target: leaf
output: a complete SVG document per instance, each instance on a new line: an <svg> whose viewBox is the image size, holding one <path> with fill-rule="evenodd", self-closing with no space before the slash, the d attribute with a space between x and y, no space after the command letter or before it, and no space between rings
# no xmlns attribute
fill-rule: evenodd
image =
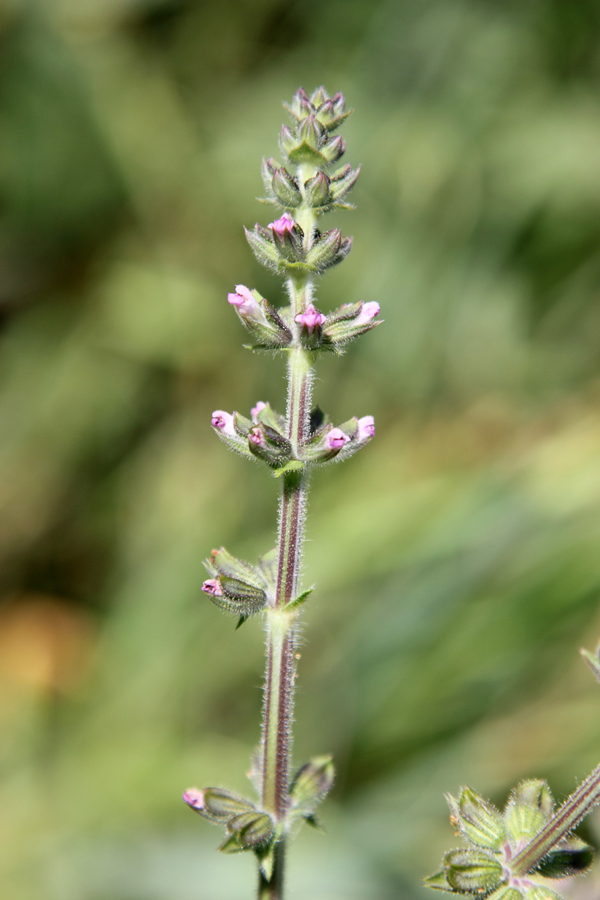
<svg viewBox="0 0 600 900"><path fill-rule="evenodd" d="M286 603L285 609L294 609L300 607L312 593L315 589L315 585L314 585L300 593L296 598L292 600L287 604Z"/></svg>
<svg viewBox="0 0 600 900"><path fill-rule="evenodd" d="M303 469L305 465L305 463L299 460L289 460L285 465L281 467L274 470L273 475L278 478L286 474Z"/></svg>

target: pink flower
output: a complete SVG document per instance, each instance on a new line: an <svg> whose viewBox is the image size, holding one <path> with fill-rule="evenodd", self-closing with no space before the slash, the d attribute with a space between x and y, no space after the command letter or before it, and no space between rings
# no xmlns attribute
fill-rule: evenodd
<svg viewBox="0 0 600 900"><path fill-rule="evenodd" d="M260 306L248 288L243 285L236 285L236 293L228 293L227 298L229 303L234 306L240 315L248 315L260 313Z"/></svg>
<svg viewBox="0 0 600 900"><path fill-rule="evenodd" d="M250 430L249 439L254 445L265 448L266 444L262 430L258 425Z"/></svg>
<svg viewBox="0 0 600 900"><path fill-rule="evenodd" d="M209 579L203 583L202 587L202 591L203 591L211 596L215 596L217 597L222 596L222 589L220 583L218 579Z"/></svg>
<svg viewBox="0 0 600 900"><path fill-rule="evenodd" d="M203 791L199 790L196 788L192 788L185 791L182 796L185 803L193 809L198 810L204 809L204 796Z"/></svg>
<svg viewBox="0 0 600 900"><path fill-rule="evenodd" d="M236 434L234 423L234 416L226 411L221 410L217 410L212 412L211 424L214 428L229 436L235 436Z"/></svg>
<svg viewBox="0 0 600 900"><path fill-rule="evenodd" d="M306 327L309 333L312 333L315 328L322 325L325 321L326 317L316 309L312 303L309 304L304 312L295 316L295 322Z"/></svg>
<svg viewBox="0 0 600 900"><path fill-rule="evenodd" d="M259 414L262 410L266 408L267 404L262 401L258 401L255 406L251 410L251 415L253 420L256 420Z"/></svg>
<svg viewBox="0 0 600 900"><path fill-rule="evenodd" d="M334 428L326 435L325 442L327 447L331 450L340 450L350 439L340 428Z"/></svg>
<svg viewBox="0 0 600 900"><path fill-rule="evenodd" d="M357 440L362 442L372 438L375 434L375 425L373 416L363 416L358 422Z"/></svg>
<svg viewBox="0 0 600 900"><path fill-rule="evenodd" d="M354 325L365 325L371 322L371 320L379 314L380 310L380 306L376 301L372 301L363 304L361 311L354 321Z"/></svg>
<svg viewBox="0 0 600 900"><path fill-rule="evenodd" d="M277 235L282 236L289 232L293 231L296 223L292 216L285 212L281 217L270 223L268 225Z"/></svg>

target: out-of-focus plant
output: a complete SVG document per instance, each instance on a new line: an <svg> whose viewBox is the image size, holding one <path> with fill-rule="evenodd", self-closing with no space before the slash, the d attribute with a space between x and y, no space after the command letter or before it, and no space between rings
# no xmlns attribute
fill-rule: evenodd
<svg viewBox="0 0 600 900"><path fill-rule="evenodd" d="M493 900L560 900L560 896L547 886L549 882L582 873L591 865L594 854L593 848L571 832L600 803L600 764L557 810L548 783L538 779L524 780L512 792L503 814L467 786L462 789L458 798L447 794L447 800L451 811L450 820L456 831L466 841L467 847L450 851L444 856L442 869L425 880L429 887L449 892L489 898ZM593 655L583 648L580 652L600 683L600 646Z"/></svg>
<svg viewBox="0 0 600 900"><path fill-rule="evenodd" d="M249 417L217 409L212 416L212 427L230 448L246 458L263 461L282 482L277 547L252 565L235 558L223 548L213 550L206 564L210 577L202 588L218 607L239 617L238 626L253 614L264 613L267 633L263 715L261 739L249 775L259 797L256 802L220 788L190 789L183 794L185 803L211 822L226 827L226 837L220 849L228 853L254 851L259 863L259 898L282 898L285 844L305 821L316 826L315 809L333 785L334 771L331 756L314 757L290 778L297 622L301 608L313 589L302 590L299 583L309 474L312 467L348 458L370 441L376 431L373 416L355 417L336 428L318 408L311 409L314 360L318 350L341 354L348 343L379 324L377 302L345 304L327 316L314 306L314 278L344 259L352 246L337 228L322 232L316 226L321 215L335 208L351 208L345 200L360 171L347 165L331 170L345 151L345 140L332 134L349 115L341 92L331 97L322 86L310 96L299 88L288 108L295 124L281 127L280 146L286 166L271 158L263 161L262 173L268 201L283 211L267 228L257 225L245 234L257 260L285 278L290 304L278 309L256 291L239 284L227 298L251 336L254 350L282 351L287 357L288 390L286 416L277 413L268 402L258 401Z"/></svg>

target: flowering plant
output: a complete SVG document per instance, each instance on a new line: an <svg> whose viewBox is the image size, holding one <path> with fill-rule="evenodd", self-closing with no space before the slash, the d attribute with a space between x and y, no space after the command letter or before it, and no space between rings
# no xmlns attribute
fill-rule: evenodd
<svg viewBox="0 0 600 900"><path fill-rule="evenodd" d="M316 756L292 774L290 761L297 619L312 588L303 590L299 582L309 476L313 466L346 459L367 444L376 433L373 416L355 417L335 427L318 408L311 409L314 360L319 351L342 353L348 343L378 325L380 308L376 301L347 303L327 315L314 305L314 278L345 259L353 242L336 228L321 232L317 227L318 219L329 210L353 208L345 201L360 172L348 165L331 169L345 152L345 140L332 134L349 114L342 93L330 97L322 86L310 96L299 88L288 107L294 126L283 126L279 140L284 166L272 159L263 160L262 174L268 201L283 212L265 227L258 224L245 235L258 261L284 277L290 302L280 309L245 285L237 285L227 298L251 337L254 349L281 351L287 358L288 394L285 416L273 409L267 401L258 401L248 416L216 409L210 424L227 446L246 458L263 461L282 482L277 546L253 565L236 558L223 548L213 550L205 565L210 576L203 585L204 593L220 608L237 616L239 626L251 615L263 613L267 632L266 668L261 738L249 773L257 795L252 801L222 788L188 789L182 796L188 806L209 821L225 828L226 835L220 849L226 853L254 852L259 864L259 898L282 898L285 845L303 823L316 824L315 811L334 783L334 767L330 756Z"/></svg>

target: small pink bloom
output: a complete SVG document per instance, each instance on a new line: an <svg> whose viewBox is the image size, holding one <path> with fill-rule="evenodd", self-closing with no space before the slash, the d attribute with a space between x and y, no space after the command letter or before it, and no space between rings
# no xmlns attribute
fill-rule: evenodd
<svg viewBox="0 0 600 900"><path fill-rule="evenodd" d="M325 321L326 317L316 309L312 303L309 304L304 312L295 316L295 322L306 327L310 334L317 326L321 326Z"/></svg>
<svg viewBox="0 0 600 900"><path fill-rule="evenodd" d="M266 408L267 404L262 401L258 401L256 405L251 410L251 415L253 420L257 420L256 419L261 411Z"/></svg>
<svg viewBox="0 0 600 900"><path fill-rule="evenodd" d="M249 440L256 446L265 447L266 443L261 428L257 426L250 430L249 436Z"/></svg>
<svg viewBox="0 0 600 900"><path fill-rule="evenodd" d="M260 311L260 306L248 288L243 285L236 285L236 293L228 293L227 298L229 303L235 307L240 315L248 315L255 314Z"/></svg>
<svg viewBox="0 0 600 900"><path fill-rule="evenodd" d="M372 301L363 304L363 306L358 316L354 321L354 324L359 325L365 325L372 321L380 312L380 306L376 301Z"/></svg>
<svg viewBox="0 0 600 900"><path fill-rule="evenodd" d="M193 809L200 810L204 809L204 796L203 791L199 790L196 788L192 788L185 791L182 796L185 803Z"/></svg>
<svg viewBox="0 0 600 900"><path fill-rule="evenodd" d="M234 416L226 411L221 410L217 410L212 412L211 425L220 431L224 434L231 436L235 436L236 434L234 423Z"/></svg>
<svg viewBox="0 0 600 900"><path fill-rule="evenodd" d="M375 425L373 416L365 416L358 420L358 428L357 437L358 441L365 441L371 438L375 435Z"/></svg>
<svg viewBox="0 0 600 900"><path fill-rule="evenodd" d="M209 579L204 582L202 586L202 591L212 596L216 596L217 597L222 596L223 592L222 591L221 585L218 579Z"/></svg>
<svg viewBox="0 0 600 900"><path fill-rule="evenodd" d="M334 428L326 435L325 442L327 447L331 450L340 450L350 439L340 428Z"/></svg>
<svg viewBox="0 0 600 900"><path fill-rule="evenodd" d="M282 236L292 231L296 223L292 216L285 212L281 217L277 219L268 225L277 235Z"/></svg>

